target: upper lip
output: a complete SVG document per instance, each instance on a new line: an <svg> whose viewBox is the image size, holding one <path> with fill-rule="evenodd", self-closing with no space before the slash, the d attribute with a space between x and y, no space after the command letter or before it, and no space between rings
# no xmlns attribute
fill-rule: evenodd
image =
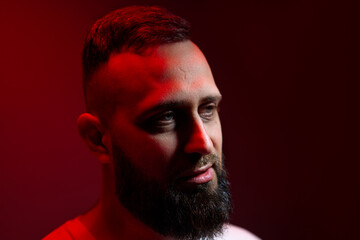
<svg viewBox="0 0 360 240"><path fill-rule="evenodd" d="M206 171L213 166L213 163L208 163L196 169L189 169L182 172L178 175L177 180L184 178L188 178L191 177L196 176Z"/></svg>

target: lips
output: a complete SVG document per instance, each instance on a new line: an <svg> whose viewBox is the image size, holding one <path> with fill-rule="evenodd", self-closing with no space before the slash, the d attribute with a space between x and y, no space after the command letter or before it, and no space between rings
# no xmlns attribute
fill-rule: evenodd
<svg viewBox="0 0 360 240"><path fill-rule="evenodd" d="M208 164L198 169L185 171L178 177L177 181L182 184L191 185L197 185L206 183L210 181L214 178L215 172L213 168L212 169L212 164Z"/></svg>

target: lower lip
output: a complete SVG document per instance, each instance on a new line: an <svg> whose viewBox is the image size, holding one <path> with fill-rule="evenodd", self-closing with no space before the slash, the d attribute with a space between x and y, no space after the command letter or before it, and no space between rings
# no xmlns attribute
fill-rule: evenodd
<svg viewBox="0 0 360 240"><path fill-rule="evenodd" d="M215 173L213 168L209 168L204 172L198 175L193 176L184 180L185 183L192 184L201 184L206 183L210 181L214 178Z"/></svg>

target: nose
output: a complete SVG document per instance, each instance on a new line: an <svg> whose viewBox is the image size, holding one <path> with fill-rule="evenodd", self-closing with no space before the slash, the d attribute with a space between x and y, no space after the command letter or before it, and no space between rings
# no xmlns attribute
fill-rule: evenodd
<svg viewBox="0 0 360 240"><path fill-rule="evenodd" d="M189 137L184 149L185 153L191 154L192 153L199 153L203 155L206 155L212 153L213 148L213 144L211 139L206 130L204 124L201 119L195 119L193 125L192 130Z"/></svg>

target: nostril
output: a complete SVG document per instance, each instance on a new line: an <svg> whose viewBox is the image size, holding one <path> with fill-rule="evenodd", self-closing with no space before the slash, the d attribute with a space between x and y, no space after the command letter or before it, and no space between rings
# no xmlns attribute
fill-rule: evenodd
<svg viewBox="0 0 360 240"><path fill-rule="evenodd" d="M195 135L188 141L185 147L185 152L189 154L193 153L197 153L201 155L205 155L211 153L212 147L212 143L210 138L206 135Z"/></svg>
<svg viewBox="0 0 360 240"><path fill-rule="evenodd" d="M196 164L194 163L198 163L201 159L203 155L200 153L195 153L197 152L188 154L188 159L191 161L189 162Z"/></svg>
<svg viewBox="0 0 360 240"><path fill-rule="evenodd" d="M193 125L191 131L187 137L186 139L186 143L184 147L184 149L185 153L189 154L196 153L202 155L206 155L212 152L213 148L212 140L211 139L206 130L205 126L203 122L200 118L194 118L192 123Z"/></svg>

